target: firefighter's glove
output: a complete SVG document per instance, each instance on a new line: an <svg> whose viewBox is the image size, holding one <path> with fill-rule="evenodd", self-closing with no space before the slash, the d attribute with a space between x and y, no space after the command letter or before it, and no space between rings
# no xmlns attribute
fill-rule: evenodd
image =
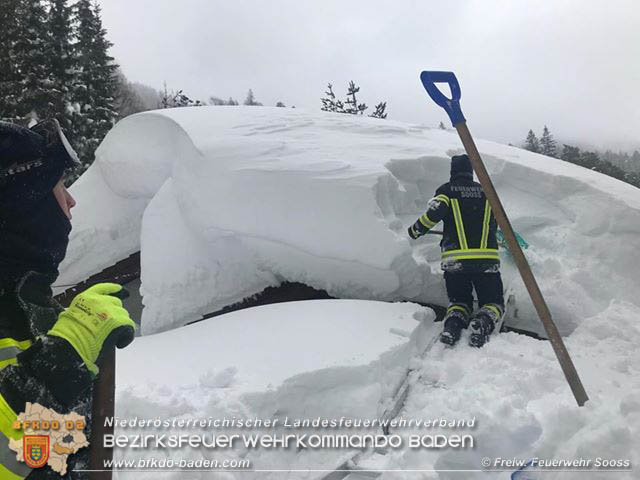
<svg viewBox="0 0 640 480"><path fill-rule="evenodd" d="M409 237L415 240L419 238L420 236L420 234L416 231L415 230L413 225L409 227L408 230Z"/></svg>
<svg viewBox="0 0 640 480"><path fill-rule="evenodd" d="M127 311L123 308L121 300L112 295L122 290L122 286L112 283L102 283L93 286L75 297L70 306L60 314L57 321L47 335L60 337L68 341L74 348L83 360L89 370L96 376L99 370L96 363L102 351L107 351L115 345L119 348L124 348L133 341L135 334L135 324L131 319Z"/></svg>

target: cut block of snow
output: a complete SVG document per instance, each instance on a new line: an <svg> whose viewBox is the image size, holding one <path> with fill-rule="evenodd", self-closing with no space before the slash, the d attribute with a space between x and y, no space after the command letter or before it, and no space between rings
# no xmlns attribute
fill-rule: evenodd
<svg viewBox="0 0 640 480"><path fill-rule="evenodd" d="M234 384L246 390L259 390L280 385L286 379L305 372L334 367L348 367L367 365L392 348L407 343L407 338L393 333L394 328L413 332L417 325L413 315L420 310L431 320L435 317L432 311L411 303L392 303L349 300L317 300L267 305L230 313L167 332L137 338L130 348L118 352L118 382L119 386L135 385L142 379L151 382L180 385L216 382L221 369L233 368ZM138 361L153 358L153 362ZM168 352L164 356L157 352Z"/></svg>
<svg viewBox="0 0 640 480"><path fill-rule="evenodd" d="M175 198L174 180L168 179L148 205L143 220L142 230L149 233L143 236L141 244L141 292L145 306L144 317L153 320L142 323L142 333L153 333L162 325L175 325L175 318L187 318L196 319L225 305L236 303L271 285L278 283L274 275L267 271L259 269L250 250L235 236L223 231L210 232L208 242L193 233L186 223L187 218L180 210ZM154 232L163 232L159 236Z"/></svg>
<svg viewBox="0 0 640 480"><path fill-rule="evenodd" d="M137 338L128 348L117 352L116 416L125 421L146 419L166 421L277 419L279 424L272 428L198 427L116 428L116 434L158 433L167 434L290 434L319 433L315 428L283 428L285 421L324 418L374 419L380 403L390 395L392 386L400 382L410 361L435 331L433 310L410 303L392 303L352 300L317 300L268 305L230 313L195 324L161 333ZM182 449L180 455L187 460L206 458L249 458L254 468L330 468L348 454L350 450L314 449L299 452L295 449L247 449L241 446L231 449ZM134 452L142 458L164 459L176 454L170 449L144 449ZM138 470L134 474L118 473L123 478L156 479L157 472ZM115 458L128 458L132 450L115 449ZM398 336L390 331L396 328L412 332L409 338ZM332 432L353 433L356 429L331 429ZM379 434L379 428L371 428L368 433ZM281 478L277 472L269 478ZM416 316L424 320L417 324Z"/></svg>

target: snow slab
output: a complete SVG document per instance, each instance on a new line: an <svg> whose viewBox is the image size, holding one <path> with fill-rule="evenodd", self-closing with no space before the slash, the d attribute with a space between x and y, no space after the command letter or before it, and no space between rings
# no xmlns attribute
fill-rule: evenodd
<svg viewBox="0 0 640 480"><path fill-rule="evenodd" d="M408 240L406 230L423 211L438 186L448 180L451 155L463 152L456 133L394 121L294 109L259 107L200 107L145 112L125 118L112 129L96 152L96 161L71 190L78 200L69 250L58 284L75 284L141 248L142 252L143 334L172 329L285 280L302 282L341 298L389 300L407 299L444 304L446 300L440 267L438 237L429 235L415 242ZM640 271L632 261L640 247L640 189L581 167L516 148L477 139L477 144L514 226L532 246L526 253L561 332L568 335L584 319L605 311L612 299L639 304ZM512 264L504 257L504 278L516 288L519 314L510 324L542 333L542 327Z"/></svg>
<svg viewBox="0 0 640 480"><path fill-rule="evenodd" d="M434 317L433 311L412 303L394 303L352 300L316 300L267 305L233 312L167 332L137 338L133 346L118 353L118 384L123 387L136 385L141 377L150 383L172 384L177 387L212 381L218 373L231 367L235 371L227 386L249 391L259 391L280 386L286 379L305 372L334 367L353 367L370 364L384 352L407 342L407 338L416 327L416 312L427 312L432 321ZM210 371L202 378L203 371Z"/></svg>
<svg viewBox="0 0 640 480"><path fill-rule="evenodd" d="M432 310L412 303L393 303L353 300L316 300L262 306L234 312L170 331L138 338L127 348L117 352L116 416L124 420L158 418L162 420L198 419L307 418L376 418L381 405L401 382L412 358L423 349L433 334L435 315ZM255 468L306 468L316 464L323 468L331 467L351 450L315 451L299 456L294 449L248 450L244 447L226 450L184 449L179 451L181 458L192 460L206 458L250 458ZM219 428L212 429L184 428L159 428L143 429L120 427L114 433L125 435L161 433L170 434L275 433L271 430ZM115 449L115 458L173 458L177 452L173 450L140 449L136 450ZM158 473L139 471L129 474L120 472L117 478L156 479ZM188 478L232 478L205 472ZM163 474L163 478L186 478L185 473Z"/></svg>

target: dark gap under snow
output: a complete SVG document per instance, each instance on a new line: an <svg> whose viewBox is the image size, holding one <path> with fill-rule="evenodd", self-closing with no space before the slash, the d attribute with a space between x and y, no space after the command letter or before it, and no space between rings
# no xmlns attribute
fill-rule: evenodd
<svg viewBox="0 0 640 480"><path fill-rule="evenodd" d="M130 290L131 297L123 302L135 321L139 324L143 307L142 298L138 292L140 276L140 252L137 252L92 276L84 282L71 286L56 298L63 306L67 307L76 294L97 283L104 282L114 282L122 284ZM310 300L336 299L324 290L315 288L300 282L283 281L280 285L267 287L262 291L239 302L224 307L214 312L207 313L200 318L187 323L187 325L196 323L231 312L259 306L280 303ZM436 314L435 322L441 322L446 312L446 307L441 305L406 300L431 308ZM521 329L504 326L502 331L512 332L543 340L536 333Z"/></svg>

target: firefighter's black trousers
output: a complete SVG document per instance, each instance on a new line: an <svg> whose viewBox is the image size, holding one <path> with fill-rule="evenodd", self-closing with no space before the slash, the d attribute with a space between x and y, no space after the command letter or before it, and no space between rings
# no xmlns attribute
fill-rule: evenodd
<svg viewBox="0 0 640 480"><path fill-rule="evenodd" d="M466 305L469 309L469 312L473 312L473 290L475 289L478 301L478 306L481 307L487 304L495 304L504 307L503 288L500 272L484 273L444 272L444 275L448 297L451 303Z"/></svg>

